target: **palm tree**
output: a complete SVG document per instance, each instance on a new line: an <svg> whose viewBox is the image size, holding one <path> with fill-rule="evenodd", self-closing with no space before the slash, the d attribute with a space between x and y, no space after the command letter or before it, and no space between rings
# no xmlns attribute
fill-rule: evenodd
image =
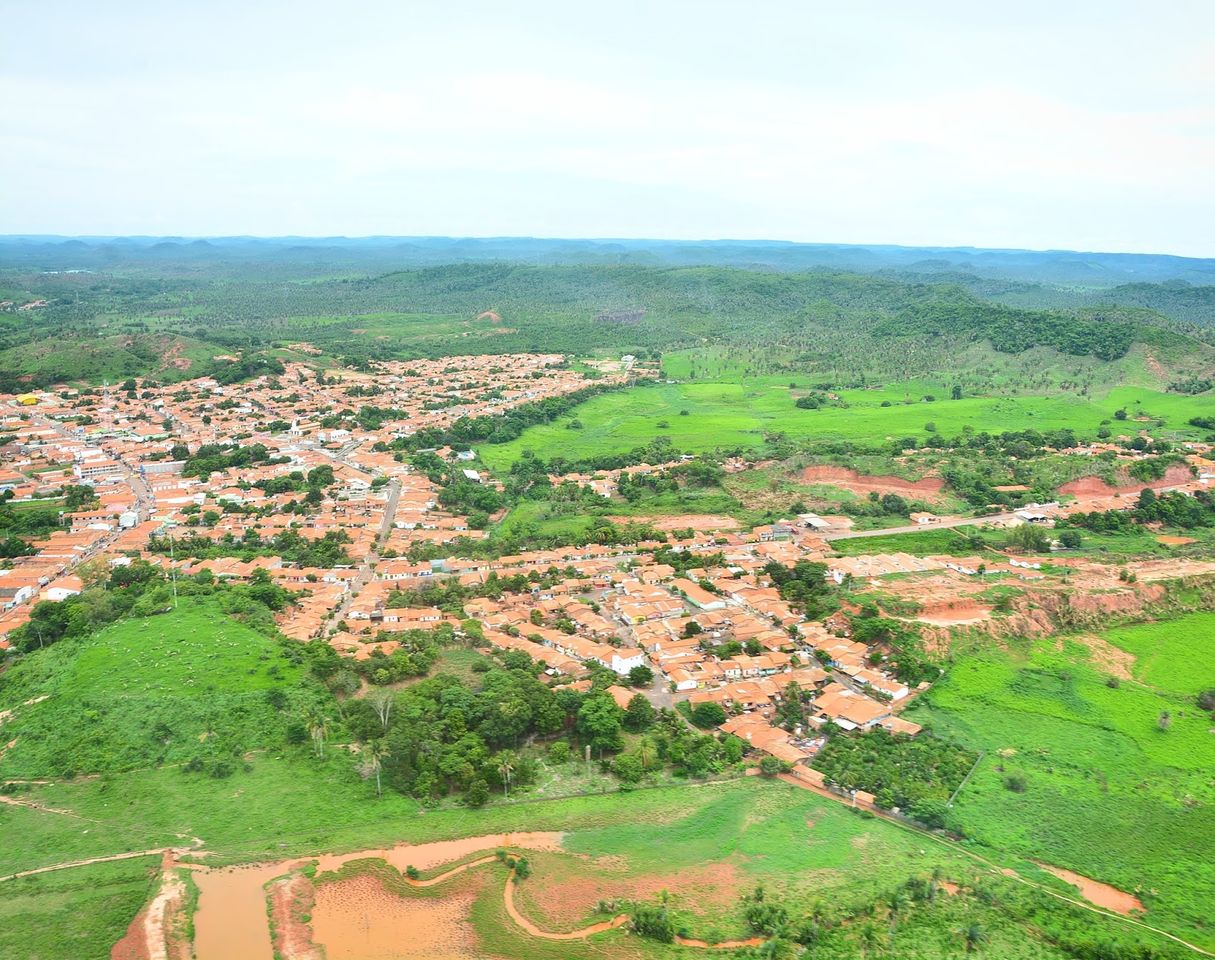
<svg viewBox="0 0 1215 960"><path fill-rule="evenodd" d="M502 752L498 758L499 762L497 771L502 778L504 787L504 797L508 797L509 793L509 787L512 776L515 770L515 759L513 755L507 752Z"/></svg>
<svg viewBox="0 0 1215 960"><path fill-rule="evenodd" d="M642 769L648 771L653 765L656 759L656 746L652 738L648 737L642 737L638 742L636 751L638 759L641 765Z"/></svg>
<svg viewBox="0 0 1215 960"><path fill-rule="evenodd" d="M324 742L328 729L328 718L319 707L313 705L306 710L305 721L316 750L318 758L323 757Z"/></svg>
<svg viewBox="0 0 1215 960"><path fill-rule="evenodd" d="M390 754L384 740L376 740L370 742L365 749L366 759L366 768L376 777L377 797L382 797L381 777L383 760Z"/></svg>

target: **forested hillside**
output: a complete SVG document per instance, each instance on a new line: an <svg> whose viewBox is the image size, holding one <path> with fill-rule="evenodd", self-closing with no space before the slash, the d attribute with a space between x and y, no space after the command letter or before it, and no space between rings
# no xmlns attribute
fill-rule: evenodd
<svg viewBox="0 0 1215 960"><path fill-rule="evenodd" d="M0 273L0 284L13 292L13 303L0 316L0 371L10 386L146 375L172 380L215 370L214 355L240 353L251 375L295 342L315 344L329 363L526 351L651 355L713 343L753 348L758 344L782 356L781 370L846 371L851 379L951 370L966 352L971 363L1042 347L1088 363L1118 361L1137 343L1150 346L1167 367L1169 356L1184 357L1183 377L1207 377L1209 348L1193 341L1206 317L1207 287L1141 284L1103 292L1104 301L1018 280L978 280L952 270L933 275L854 273L815 270L792 272L717 266L538 265L515 262L460 263L364 275L344 275L335 264L316 264L301 277L283 276L271 260L261 272L251 260L237 269L203 267L179 273L145 259L140 270L37 273L12 267ZM16 308L27 296L46 303L27 310ZM1171 310L1176 320L1149 309L1153 302Z"/></svg>

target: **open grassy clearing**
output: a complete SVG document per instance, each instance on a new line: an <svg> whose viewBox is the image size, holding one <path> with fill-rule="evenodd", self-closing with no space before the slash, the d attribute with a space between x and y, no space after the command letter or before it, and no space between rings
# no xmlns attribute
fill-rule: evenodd
<svg viewBox="0 0 1215 960"><path fill-rule="evenodd" d="M159 868L158 858L150 857L119 862L98 864L4 883L0 888L0 957L27 960L103 960L110 956L110 949L124 934L132 919L153 892Z"/></svg>
<svg viewBox="0 0 1215 960"><path fill-rule="evenodd" d="M953 436L967 427L991 432L1072 428L1081 436L1091 436L1117 409L1125 407L1132 417L1147 414L1164 419L1165 435L1198 436L1187 420L1210 410L1210 399L1177 395L1136 387L1117 387L1101 397L1076 395L966 396L959 400L922 401L924 383L893 384L879 389L839 391L847 406L804 410L793 405L801 391L789 389L789 377L776 375L732 380L645 385L592 398L571 411L570 418L532 427L510 443L481 445L477 451L490 469L504 472L526 449L545 459L555 456L574 458L619 453L647 444L657 436L668 437L677 449L690 452L760 446L768 433L781 433L793 440L836 439L877 446L902 437L926 438L930 422L941 435ZM567 423L575 418L583 424L580 430L568 430Z"/></svg>
<svg viewBox="0 0 1215 960"><path fill-rule="evenodd" d="M283 716L268 702L267 692L296 686L302 669L287 659L279 643L226 616L216 604L199 598L183 598L178 608L157 615L124 619L83 640L62 642L14 665L0 681L0 708L18 708L5 726L5 738L17 741L0 762L0 775L12 778L38 778L127 769L157 762L183 762L196 755L217 753L231 759L245 750L282 742ZM34 698L46 698L27 707L21 704Z"/></svg>
<svg viewBox="0 0 1215 960"><path fill-rule="evenodd" d="M1026 927L1027 897L1042 897L997 876L959 852L795 787L756 778L706 786L612 794L466 811L446 810L406 816L398 803L372 800L306 777L305 788L331 794L328 806L305 809L296 804L283 780L250 776L218 786L227 796L204 788L176 798L164 794L146 805L133 796L148 785L126 777L98 789L97 783L76 785L76 799L97 790L95 812L109 811L114 823L92 828L116 841L110 826L123 830L166 815L165 805L176 800L176 815L189 814L216 854L208 862L266 858L521 830L566 830L565 853L533 856L533 875L522 883L518 901L525 914L548 929L570 929L594 918L599 894L649 900L669 883L678 927L710 942L747 933L738 897L760 883L796 917L822 903L836 917L885 897L909 878L936 876L966 889L977 884L990 892L984 897L940 895L934 903L905 907L893 923L879 907L877 930L863 934L852 923L835 929L819 956L853 957L862 936L900 956L935 957L960 951L959 931L968 923L981 923L985 935L976 956L1055 958L1069 955L1051 944L1037 923ZM490 865L491 878L481 887L469 916L485 950L506 957L675 956L681 951L614 932L590 942L541 943L525 935L503 913L501 891L505 871ZM149 890L145 860L106 866L130 882L104 912L92 905L105 888L73 879L97 868L76 868L42 878L39 890L61 883L63 910L90 910L98 919L92 943L115 941ZM1075 908L1049 903L1055 923L1096 936L1119 935L1118 927ZM32 882L0 887L0 914L21 909ZM45 834L37 845L44 855L53 847L66 854L66 846ZM25 834L26 822L1 821L6 836ZM277 837L277 845L252 846L252 837ZM303 771L297 763L280 772L298 781ZM73 956L105 956L80 949ZM54 818L21 810L22 817ZM549 923L556 910L565 924ZM437 886L427 896L447 892Z"/></svg>
<svg viewBox="0 0 1215 960"><path fill-rule="evenodd" d="M1105 637L1115 646L1133 655L1135 660L1132 672L1137 679L1158 689L1185 695L1194 695L1202 691L1215 688L1215 616L1199 613L1164 622L1116 628L1106 632Z"/></svg>
<svg viewBox="0 0 1215 960"><path fill-rule="evenodd" d="M1211 717L1196 708L1193 695L1207 668L1193 666L1194 657L1211 659L1215 614L1199 614L1168 623L1109 632L1106 643L1146 655L1166 647L1160 659L1150 658L1131 667L1134 679L1110 680L1120 667L1103 648L1072 639L1039 641L1016 651L971 652L954 664L947 676L906 715L987 754L951 812L954 825L983 846L1062 866L1140 896L1150 919L1209 947L1215 944L1208 906L1215 901L1215 870L1204 852L1215 848L1215 791L1209 776L1215 760Z"/></svg>

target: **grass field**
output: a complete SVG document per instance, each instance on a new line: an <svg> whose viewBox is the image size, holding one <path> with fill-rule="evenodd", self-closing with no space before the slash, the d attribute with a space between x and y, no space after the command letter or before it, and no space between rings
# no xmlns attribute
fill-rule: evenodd
<svg viewBox="0 0 1215 960"><path fill-rule="evenodd" d="M0 886L0 957L27 960L103 960L110 956L110 949L125 933L130 922L152 892L159 867L158 858L150 857L95 865L8 882Z"/></svg>
<svg viewBox="0 0 1215 960"><path fill-rule="evenodd" d="M1197 436L1196 429L1186 425L1187 418L1209 412L1210 399L1169 394L1137 387L1118 387L1099 397L1078 395L966 396L959 400L921 401L926 385L917 381L875 389L840 391L847 406L804 410L793 405L804 390L790 390L788 374L705 382L701 381L647 385L595 397L576 407L568 417L582 422L583 430L568 430L566 419L529 428L520 438L505 444L480 446L477 451L489 468L502 472L526 449L545 459L555 456L574 458L625 452L664 435L680 450L691 452L760 446L767 434L779 432L794 440L837 439L876 446L903 437L927 438L929 422L943 435L952 437L968 427L991 432L1072 428L1083 436L1094 436L1099 425L1124 406L1133 417L1143 413L1164 418L1164 432L1176 431L1180 436Z"/></svg>
<svg viewBox="0 0 1215 960"><path fill-rule="evenodd" d="M229 757L269 743L268 734L282 735L283 720L265 699L267 690L294 688L302 670L285 657L279 644L230 618L210 601L185 597L178 608L156 616L128 618L82 641L65 641L25 658L0 680L0 708L17 708L5 727L5 738L17 740L0 763L0 775L29 778L129 769L153 762L181 762L197 754L225 753ZM25 700L46 698L24 707Z"/></svg>
<svg viewBox="0 0 1215 960"><path fill-rule="evenodd" d="M1185 696L1191 696L1208 689L1215 689L1215 616L1207 614L1194 614L1171 621L1112 629L1104 635L1113 645L1134 655L1135 663L1132 672L1137 679L1156 688Z"/></svg>
<svg viewBox="0 0 1215 960"><path fill-rule="evenodd" d="M976 551L961 538L978 532L976 527L964 527L917 531L900 534L879 535L835 540L830 544L832 550L846 556L899 552L920 556L942 554L973 555Z"/></svg>
<svg viewBox="0 0 1215 960"><path fill-rule="evenodd" d="M1135 655L1130 678L1109 681L1124 660L1099 643L1041 641L1019 651L965 655L907 716L987 754L952 810L953 824L980 844L1067 868L1141 896L1153 919L1210 947L1215 945L1209 906L1215 899L1215 870L1205 852L1215 849L1215 791L1209 774L1215 763L1211 718L1195 707L1193 694L1208 680L1215 633L1215 614L1200 614L1167 623L1110 631L1105 642ZM1007 788L1011 777L1023 778L1023 793ZM1166 710L1172 721L1162 731L1159 719Z"/></svg>
<svg viewBox="0 0 1215 960"><path fill-rule="evenodd" d="M534 856L532 874L519 893L521 909L550 929L571 928L592 917L599 894L647 899L669 887L677 923L690 934L711 940L747 934L739 898L759 884L799 917L819 903L837 917L859 909L863 915L910 877L937 876L964 886L994 889L999 895L940 897L936 903L904 907L896 925L879 909L880 927L865 935L899 956L945 956L960 952L959 931L968 923L982 923L986 938L976 956L1049 960L1066 956L1037 927L1024 927L1018 899L1027 894L963 853L786 784L751 778L721 783L488 807L480 811L442 810L424 813L399 797L377 801L368 787L335 777L333 764L267 761L230 781L175 788L168 770L39 791L39 797L75 803L78 813L102 821L82 830L80 822L33 811L0 808L0 832L18 842L0 851L0 872L15 868L14 854L41 861L153 844L176 828L187 828L205 840L210 863L282 857L519 830L564 830L566 853ZM117 939L149 890L146 860L94 868L77 868L14 884L0 884L0 916L22 916L37 896L38 914L52 919L76 910L89 913L89 923L77 926L81 942L37 954L44 958L107 956L97 948ZM681 952L616 933L584 945L537 943L522 934L501 912L501 868L488 867L492 874L472 910L471 922L493 955L517 957L676 956ZM851 925L837 928L819 955L839 958L856 956L859 930ZM1055 905L1067 922L1115 934L1097 917ZM567 918L563 926L553 923L543 904ZM98 835L83 850L85 833Z"/></svg>

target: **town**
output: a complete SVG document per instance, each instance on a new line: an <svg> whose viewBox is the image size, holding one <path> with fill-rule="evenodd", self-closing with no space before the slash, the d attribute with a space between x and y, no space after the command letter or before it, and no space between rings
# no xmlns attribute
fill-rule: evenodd
<svg viewBox="0 0 1215 960"><path fill-rule="evenodd" d="M466 357L380 364L375 371L327 370L296 361L246 383L225 385L209 377L164 386L137 380L90 390L65 388L2 397L0 489L10 506L63 503L61 523L10 558L0 576L0 650L37 604L79 594L91 566L149 561L174 578L206 573L223 582L264 577L290 591L294 601L277 615L280 632L301 643L321 640L352 659L392 658L402 633L448 626L502 651L519 651L543 666L548 683L587 691L590 671L610 671L620 679L607 688L623 710L640 690L654 707L720 706L721 728L819 788L824 778L808 764L830 730L884 730L914 737L921 727L899 716L937 673L893 662L889 635L858 641L846 616L811 619L804 606L784 599L772 573L810 563L824 584L897 591L918 603L916 620L928 630L980 623L993 613L983 586L1004 581L1049 585L1038 562L897 553L835 556L831 539L854 536L849 518L804 513L742 533L703 517L667 518L663 539L563 547L504 555L461 556L454 546L483 540L489 520L445 507L434 479L410 461L440 462L466 484L501 489L471 448L399 446L403 439L438 435L469 418L501 417L528 404L618 385L645 374L630 358L578 373L561 354ZM1068 502L1030 506L986 518L997 525L1046 524L1074 512L1128 507L1128 501L1095 493ZM621 481L673 466L660 463L548 479L582 486L609 500ZM1129 589L1112 566L1079 561L1070 582L1103 592ZM1161 489L1202 490L1212 477L1204 445L1190 445L1195 470L1169 476ZM472 592L457 615L420 600L426 586L451 581ZM1200 561L1147 561L1138 568L1144 582L1207 569ZM806 707L792 724L778 709L792 687ZM921 513L911 517L916 526L949 525L964 519Z"/></svg>

